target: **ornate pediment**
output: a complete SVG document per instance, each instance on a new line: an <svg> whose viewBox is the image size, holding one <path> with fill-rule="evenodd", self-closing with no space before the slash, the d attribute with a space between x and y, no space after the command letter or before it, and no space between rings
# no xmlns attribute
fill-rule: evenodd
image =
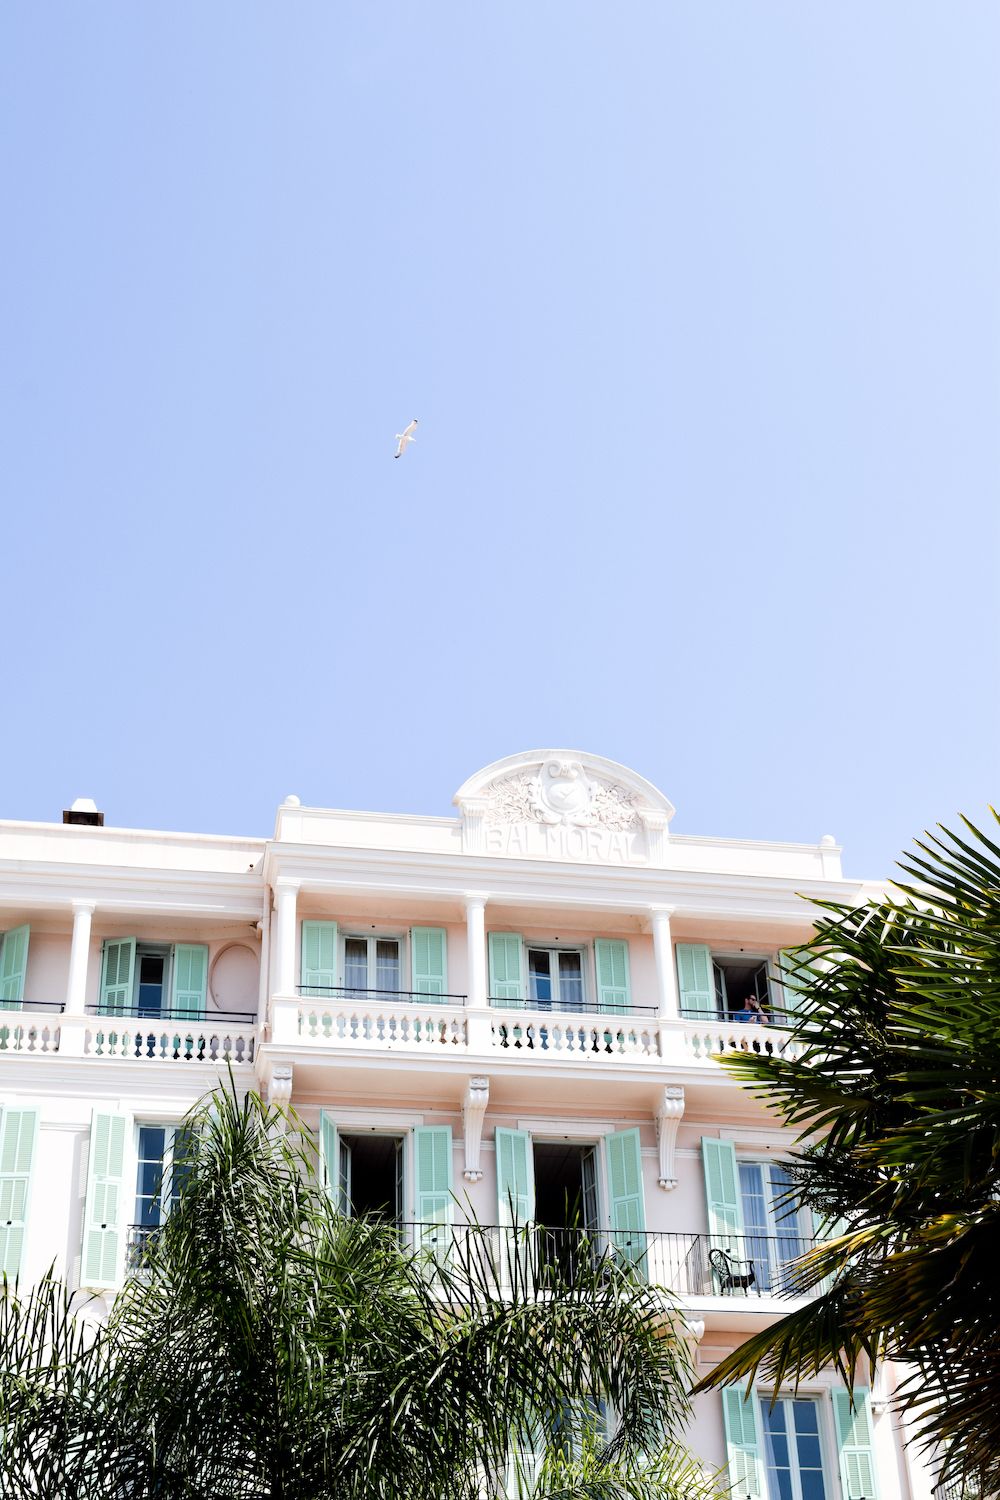
<svg viewBox="0 0 1000 1500"><path fill-rule="evenodd" d="M633 772L610 761L576 751L546 750L524 753L495 763L468 780L454 797L463 814L463 841L466 852L619 864L661 864L668 824L675 810L661 792Z"/></svg>

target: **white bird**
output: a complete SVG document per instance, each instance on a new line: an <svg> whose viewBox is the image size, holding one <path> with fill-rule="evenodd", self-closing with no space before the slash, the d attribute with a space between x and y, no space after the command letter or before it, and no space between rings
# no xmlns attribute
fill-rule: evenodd
<svg viewBox="0 0 1000 1500"><path fill-rule="evenodd" d="M412 419L403 432L395 435L397 443L397 447L394 457L397 459L401 456L410 442L415 441L414 430L418 424L417 419Z"/></svg>

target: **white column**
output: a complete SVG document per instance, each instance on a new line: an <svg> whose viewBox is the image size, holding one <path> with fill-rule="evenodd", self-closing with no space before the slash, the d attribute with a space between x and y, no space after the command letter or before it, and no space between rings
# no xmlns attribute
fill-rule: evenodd
<svg viewBox="0 0 1000 1500"><path fill-rule="evenodd" d="M485 1056L490 1052L492 1035L488 1003L485 912L488 897L483 894L466 893L467 944L467 1043L470 1054Z"/></svg>
<svg viewBox="0 0 1000 1500"><path fill-rule="evenodd" d="M468 992L467 1002L470 1007L481 1007L487 1004L487 977L485 911L487 899L485 895L467 894L466 899Z"/></svg>
<svg viewBox="0 0 1000 1500"><path fill-rule="evenodd" d="M85 1012L92 920L95 903L75 899L72 903L73 924L65 1009L64 1015L83 1016Z"/></svg>
<svg viewBox="0 0 1000 1500"><path fill-rule="evenodd" d="M660 1020L677 1020L679 1016L679 1003L671 934L670 918L675 908L668 906L651 908L650 912L658 986L658 1012Z"/></svg>
<svg viewBox="0 0 1000 1500"><path fill-rule="evenodd" d="M275 981L274 986L276 994L293 997L296 992L296 962L297 896L301 882L280 877L275 886L276 908Z"/></svg>

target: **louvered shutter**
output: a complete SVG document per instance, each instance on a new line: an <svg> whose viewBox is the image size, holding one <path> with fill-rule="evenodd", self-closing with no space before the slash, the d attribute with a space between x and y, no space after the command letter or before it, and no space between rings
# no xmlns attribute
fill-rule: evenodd
<svg viewBox="0 0 1000 1500"><path fill-rule="evenodd" d="M95 1110L92 1119L88 1179L85 1213L81 1284L89 1288L114 1288L120 1279L121 1254L125 1219L125 1146L129 1117L122 1114Z"/></svg>
<svg viewBox="0 0 1000 1500"><path fill-rule="evenodd" d="M642 1265L645 1260L645 1219L641 1156L640 1131L635 1128L607 1135L605 1139L612 1244L617 1251L635 1264Z"/></svg>
<svg viewBox="0 0 1000 1500"><path fill-rule="evenodd" d="M779 954L779 973L782 990L782 1001L783 1009L793 1016L802 1012L808 1008L807 990L811 980L809 975L801 972L801 966L805 956L794 950L782 950Z"/></svg>
<svg viewBox="0 0 1000 1500"><path fill-rule="evenodd" d="M524 999L522 972L522 937L513 933L490 932L488 936L490 997L492 1003L502 1008L509 1008Z"/></svg>
<svg viewBox="0 0 1000 1500"><path fill-rule="evenodd" d="M628 945L626 941L601 939L596 939L594 944L599 1008L602 1012L627 1012L631 1005Z"/></svg>
<svg viewBox="0 0 1000 1500"><path fill-rule="evenodd" d="M21 1271L26 1230L31 1178L38 1128L38 1111L33 1109L7 1109L0 1114L0 1271L12 1281Z"/></svg>
<svg viewBox="0 0 1000 1500"><path fill-rule="evenodd" d="M341 1211L345 1211L340 1200L338 1134L336 1124L327 1111L321 1109L320 1116L319 1141L319 1167L322 1186L333 1205Z"/></svg>
<svg viewBox="0 0 1000 1500"><path fill-rule="evenodd" d="M208 949L206 945L194 944L175 944L173 951L171 1008L174 1013L189 1019L196 1020L204 1018L206 1007L208 967Z"/></svg>
<svg viewBox="0 0 1000 1500"><path fill-rule="evenodd" d="M413 1131L413 1150L415 1177L414 1207L420 1245L441 1252L446 1248L452 1207L452 1136L450 1127L415 1127Z"/></svg>
<svg viewBox="0 0 1000 1500"><path fill-rule="evenodd" d="M122 1015L133 1008L133 985L136 949L136 938L106 939L104 943L100 1000L100 1013L107 1015Z"/></svg>
<svg viewBox="0 0 1000 1500"><path fill-rule="evenodd" d="M421 995L440 998L446 994L447 988L446 963L447 940L445 928L415 927L411 929L411 987L414 992Z"/></svg>
<svg viewBox="0 0 1000 1500"><path fill-rule="evenodd" d="M843 1500L877 1500L875 1455L874 1455L870 1389L866 1387L855 1387L853 1392L854 1406L852 1411L851 1392L845 1389L833 1390L835 1422L843 1495Z"/></svg>
<svg viewBox="0 0 1000 1500"><path fill-rule="evenodd" d="M25 976L27 963L30 927L23 925L5 933L0 944L0 1009L11 1009L18 1010L22 1008Z"/></svg>
<svg viewBox="0 0 1000 1500"><path fill-rule="evenodd" d="M739 1255L739 1245L732 1242L743 1233L743 1222L735 1148L731 1142L712 1137L703 1137L702 1142L703 1161L709 1222L709 1230L712 1248L731 1248Z"/></svg>
<svg viewBox="0 0 1000 1500"><path fill-rule="evenodd" d="M682 1016L717 1016L717 1007L710 949L705 945L677 943L676 950L679 990L679 1000Z"/></svg>
<svg viewBox="0 0 1000 1500"><path fill-rule="evenodd" d="M501 1225L508 1226L512 1223L524 1225L533 1220L535 1207L531 1137L528 1132L496 1127L495 1144L499 1221Z"/></svg>
<svg viewBox="0 0 1000 1500"><path fill-rule="evenodd" d="M764 1475L756 1417L756 1399L751 1392L748 1399L746 1387L727 1387L722 1393L730 1484L733 1500L766 1500Z"/></svg>
<svg viewBox="0 0 1000 1500"><path fill-rule="evenodd" d="M318 920L304 920L301 924L301 995L333 998L331 992L337 986L338 924L332 921Z"/></svg>

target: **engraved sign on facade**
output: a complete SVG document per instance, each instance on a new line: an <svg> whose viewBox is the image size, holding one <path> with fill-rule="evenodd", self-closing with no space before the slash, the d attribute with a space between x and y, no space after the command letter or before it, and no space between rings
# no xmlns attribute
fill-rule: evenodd
<svg viewBox="0 0 1000 1500"><path fill-rule="evenodd" d="M667 800L646 781L614 763L570 752L534 752L494 764L466 783L455 798L464 816L464 848L470 852L507 856L620 864L660 864L668 821L674 810Z"/></svg>

